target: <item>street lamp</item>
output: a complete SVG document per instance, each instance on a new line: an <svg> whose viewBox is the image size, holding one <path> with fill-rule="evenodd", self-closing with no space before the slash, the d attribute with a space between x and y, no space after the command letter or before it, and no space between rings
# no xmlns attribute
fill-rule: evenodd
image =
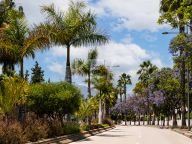
<svg viewBox="0 0 192 144"><path fill-rule="evenodd" d="M187 94L188 104L187 102L188 112L188 129L190 132L190 78L189 65L189 61L188 63L189 59L189 53L187 52L185 53L184 54L184 55L187 59L187 85L188 89ZM172 34L180 34L177 32L162 32L163 35ZM188 25L186 25L189 27L192 27Z"/></svg>

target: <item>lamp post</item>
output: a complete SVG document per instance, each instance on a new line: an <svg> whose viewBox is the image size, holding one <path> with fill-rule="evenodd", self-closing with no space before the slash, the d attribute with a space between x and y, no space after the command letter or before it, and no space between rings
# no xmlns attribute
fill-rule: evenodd
<svg viewBox="0 0 192 144"><path fill-rule="evenodd" d="M189 63L189 53L188 52L184 53L184 54L187 59L186 62L187 60L187 88L188 86L187 94L187 98L188 104L187 102L188 111L188 115L187 113L188 117L188 129L190 132L190 78ZM178 32L163 32L162 34L164 35L171 34L178 34ZM188 24L187 26L191 28L190 24L189 26Z"/></svg>

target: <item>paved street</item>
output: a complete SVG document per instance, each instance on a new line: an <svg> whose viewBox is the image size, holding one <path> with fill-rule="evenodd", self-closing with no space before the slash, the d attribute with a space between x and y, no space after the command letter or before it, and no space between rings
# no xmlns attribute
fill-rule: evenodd
<svg viewBox="0 0 192 144"><path fill-rule="evenodd" d="M96 136L93 136L81 141L71 143L74 144L192 144L192 140L184 136L170 130L166 129L160 129L148 127L138 126L119 126L114 129L107 132L105 132Z"/></svg>

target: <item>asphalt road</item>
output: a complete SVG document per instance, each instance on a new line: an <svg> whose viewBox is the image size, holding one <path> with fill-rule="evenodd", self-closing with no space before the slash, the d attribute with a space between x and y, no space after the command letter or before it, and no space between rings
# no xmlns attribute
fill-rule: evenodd
<svg viewBox="0 0 192 144"><path fill-rule="evenodd" d="M87 138L87 139L76 142L71 143L74 144L192 144L192 139L190 139L184 136L170 130L166 129L161 129L149 127L139 126L117 126L115 129L108 131L98 135Z"/></svg>

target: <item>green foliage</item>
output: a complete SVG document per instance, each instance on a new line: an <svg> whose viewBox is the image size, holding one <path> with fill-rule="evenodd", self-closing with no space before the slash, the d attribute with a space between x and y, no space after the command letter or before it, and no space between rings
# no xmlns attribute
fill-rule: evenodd
<svg viewBox="0 0 192 144"><path fill-rule="evenodd" d="M44 82L44 72L39 65L37 61L36 60L34 68L30 69L32 70L31 82L32 84Z"/></svg>
<svg viewBox="0 0 192 144"><path fill-rule="evenodd" d="M68 83L64 82L59 82L61 83L53 83L35 84L31 85L29 95L29 100L28 98L29 103L29 107L31 111L33 111L38 115L43 116L41 115L47 114L48 116L52 116L56 114L56 115L60 116L64 116L66 114L72 114L77 111L78 111L80 105L80 101L82 96L79 89L72 85Z"/></svg>
<svg viewBox="0 0 192 144"><path fill-rule="evenodd" d="M82 120L85 120L86 117L91 116L92 116L94 112L98 109L98 102L96 98L97 97L91 97L90 99L86 100L81 100L81 104L79 110L76 114L76 116Z"/></svg>
<svg viewBox="0 0 192 144"><path fill-rule="evenodd" d="M2 111L4 113L8 113L12 111L16 106L25 104L26 102L28 91L28 84L24 81L15 76L13 77L11 77L3 76L3 78L0 83L0 111Z"/></svg>
<svg viewBox="0 0 192 144"><path fill-rule="evenodd" d="M81 129L79 124L75 123L65 123L63 127L64 134L68 135L69 134L76 134L81 132Z"/></svg>

